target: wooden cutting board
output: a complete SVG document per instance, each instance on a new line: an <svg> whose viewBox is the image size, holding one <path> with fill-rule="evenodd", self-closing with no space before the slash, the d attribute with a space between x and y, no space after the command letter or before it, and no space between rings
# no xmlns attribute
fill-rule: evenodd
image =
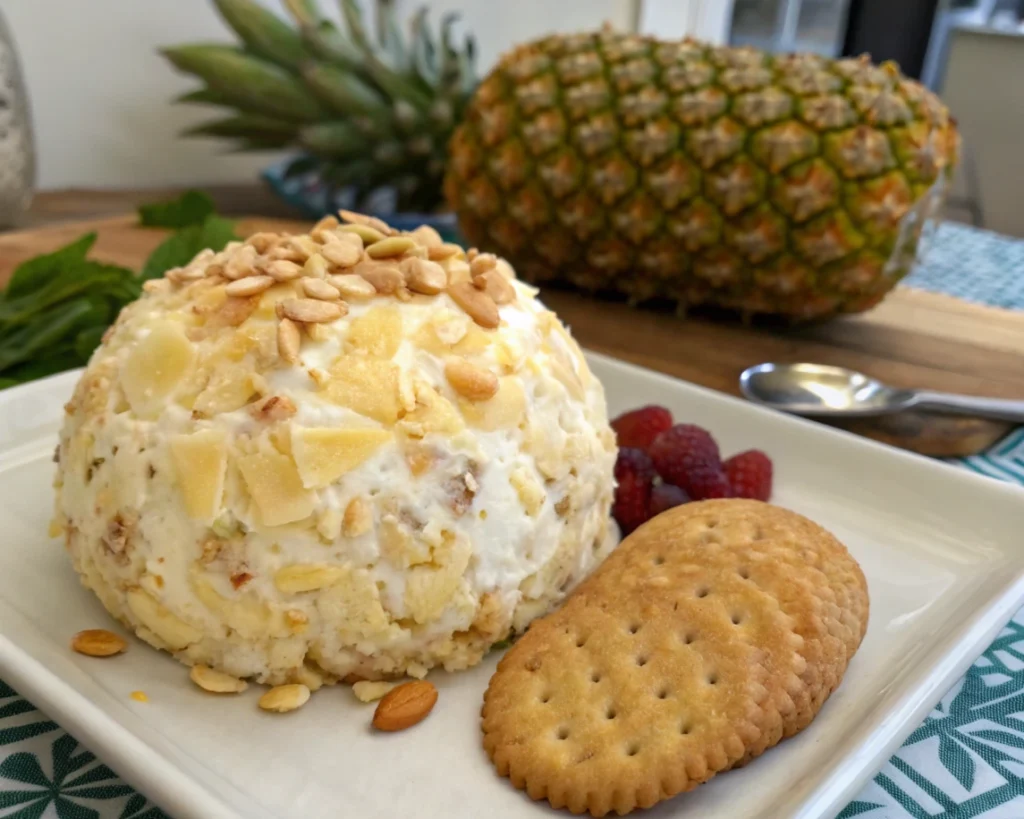
<svg viewBox="0 0 1024 819"><path fill-rule="evenodd" d="M727 393L738 394L738 376L744 368L765 361L788 362L806 361L852 367L900 387L918 387L994 397L1024 399L1024 313L970 304L953 298L900 287L878 307L867 314L839 319L823 325L773 331L695 318L685 319L560 291L545 291L543 298L569 325L585 347ZM137 269L164 235L162 231L138 228L133 215L71 223L0 235L0 283L5 282L16 264L25 259L54 249L93 229L100 234L93 256ZM1005 424L981 420L907 413L884 419L861 420L844 425L855 432L930 455L965 455L984 449L1008 431ZM246 234L260 230L299 231L309 227L299 222L254 218L240 221L239 230Z"/></svg>

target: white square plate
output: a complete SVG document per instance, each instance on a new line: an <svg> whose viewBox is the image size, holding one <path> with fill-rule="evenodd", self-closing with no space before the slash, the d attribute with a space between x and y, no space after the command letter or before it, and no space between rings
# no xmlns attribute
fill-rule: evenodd
<svg viewBox="0 0 1024 819"><path fill-rule="evenodd" d="M544 803L534 803L495 774L481 747L478 715L482 695L497 658L459 675L432 674L441 694L433 715L415 730L387 736L370 733L371 707L360 704L344 689L322 691L302 710L281 718L256 710L257 685L238 698L218 698L198 693L177 661L137 643L121 658L99 662L68 650L69 637L80 628L110 625L99 604L79 584L59 543L45 536L51 509L52 453L61 410L78 374L70 373L0 394L0 645L0 675L178 819L282 817L480 817L496 818L558 816ZM986 646L1024 599L1024 490L793 418L596 355L589 358L607 390L612 414L649 402L670 406L677 418L709 427L727 453L760 446L775 459L777 502L821 522L847 544L868 577L873 608L867 636L841 687L810 728L750 765L657 807L644 816L734 819L815 819L836 814ZM147 692L149 703L137 703L128 696L136 688Z"/></svg>

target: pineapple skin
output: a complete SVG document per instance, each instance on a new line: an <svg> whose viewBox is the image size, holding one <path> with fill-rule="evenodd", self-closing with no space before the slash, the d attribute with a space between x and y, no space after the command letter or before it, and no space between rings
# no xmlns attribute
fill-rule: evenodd
<svg viewBox="0 0 1024 819"><path fill-rule="evenodd" d="M755 49L709 46L695 41L663 42L638 35L606 32L551 36L519 47L503 57L479 87L450 143L445 194L468 241L506 256L525 279L623 295L634 303L654 298L674 300L682 309L705 303L749 314L777 314L799 322L866 310L878 303L912 267L926 222L937 214L958 156L959 138L954 120L938 98L891 63L875 66L866 58L830 60L813 55L770 55Z"/></svg>

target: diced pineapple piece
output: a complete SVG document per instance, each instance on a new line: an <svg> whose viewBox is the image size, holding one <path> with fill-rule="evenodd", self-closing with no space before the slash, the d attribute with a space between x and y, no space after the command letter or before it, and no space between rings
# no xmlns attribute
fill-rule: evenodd
<svg viewBox="0 0 1024 819"><path fill-rule="evenodd" d="M553 357L548 363L549 369L551 373L565 388L569 396L578 401L583 401L585 397L583 386L575 371L558 359Z"/></svg>
<svg viewBox="0 0 1024 819"><path fill-rule="evenodd" d="M543 506L546 495L544 488L536 478L526 468L518 467L511 472L509 479L519 498L522 505L529 516L534 517L539 514Z"/></svg>
<svg viewBox="0 0 1024 819"><path fill-rule="evenodd" d="M396 307L375 307L351 322L346 341L350 349L362 351L371 356L384 359L392 359L402 342L402 316Z"/></svg>
<svg viewBox="0 0 1024 819"><path fill-rule="evenodd" d="M133 411L141 417L154 417L187 375L193 365L195 353L192 343L187 338L181 325L174 322L164 322L153 327L150 333L135 346L122 367L120 377L122 388Z"/></svg>
<svg viewBox="0 0 1024 819"><path fill-rule="evenodd" d="M223 620L226 625L235 631L244 639L264 640L268 636L280 636L288 632L282 616L274 613L266 603L254 595L247 593L239 595L236 599L228 599L218 593L201 568L193 564L190 570L190 585L199 601Z"/></svg>
<svg viewBox="0 0 1024 819"><path fill-rule="evenodd" d="M469 563L471 552L468 542L456 541L450 534L446 539L445 548L439 550L435 557L436 565L415 566L407 572L404 600L408 615L421 625L435 620L453 600L463 575Z"/></svg>
<svg viewBox="0 0 1024 819"><path fill-rule="evenodd" d="M255 314L258 318L268 319L275 318L276 304L281 301L297 297L297 292L294 286L286 281L272 286L261 294Z"/></svg>
<svg viewBox="0 0 1024 819"><path fill-rule="evenodd" d="M421 564L430 561L431 557L429 545L423 541L414 538L409 529L398 521L394 516L388 515L382 519L379 529L379 541L382 554L395 566L403 569L413 565Z"/></svg>
<svg viewBox="0 0 1024 819"><path fill-rule="evenodd" d="M183 498L186 510L191 518L210 523L217 517L221 505L227 461L227 447L223 432L212 430L205 430L194 433L177 435L170 439L169 448L178 478L177 482Z"/></svg>
<svg viewBox="0 0 1024 819"><path fill-rule="evenodd" d="M400 425L403 432L411 437L421 438L430 433L454 434L460 432L465 426L461 416L453 405L434 388L427 384L419 383L416 390L416 408L405 415Z"/></svg>
<svg viewBox="0 0 1024 819"><path fill-rule="evenodd" d="M445 357L453 354L467 356L485 351L492 341L493 333L489 335L467 317L463 320L442 314L433 321L424 323L416 332L412 339L413 344L424 351L439 357Z"/></svg>
<svg viewBox="0 0 1024 819"><path fill-rule="evenodd" d="M204 389L196 398L193 404L193 410L209 417L222 413L234 411L246 405L259 391L254 371L237 364L230 364L217 369Z"/></svg>
<svg viewBox="0 0 1024 819"><path fill-rule="evenodd" d="M258 509L262 524L266 526L276 526L304 519L312 513L315 501L315 494L304 487L295 462L289 456L276 452L259 452L237 458L236 462L251 495Z"/></svg>
<svg viewBox="0 0 1024 819"><path fill-rule="evenodd" d="M128 590L126 597L128 607L144 628L169 648L176 651L184 648L202 637L202 632L179 618L148 593L140 588Z"/></svg>
<svg viewBox="0 0 1024 819"><path fill-rule="evenodd" d="M325 388L326 397L333 402L385 424L390 425L397 421L399 411L398 368L389 362L360 355L344 355L335 360L330 369L331 378Z"/></svg>
<svg viewBox="0 0 1024 819"><path fill-rule="evenodd" d="M525 417L526 403L525 395L519 379L513 376L501 377L498 393L492 398L486 401L474 402L462 399L458 402L466 423L471 426L484 431L491 431L516 427Z"/></svg>
<svg viewBox="0 0 1024 819"><path fill-rule="evenodd" d="M295 426L292 433L292 452L304 486L308 488L317 488L329 485L342 475L363 463L394 435L390 431L376 428L304 428Z"/></svg>
<svg viewBox="0 0 1024 819"><path fill-rule="evenodd" d="M531 423L528 431L526 443L528 451L534 456L537 467L544 476L554 481L563 478L568 474L571 464L565 452L566 444L566 433L557 425L544 425Z"/></svg>
<svg viewBox="0 0 1024 819"><path fill-rule="evenodd" d="M379 590L367 570L343 567L342 576L330 587L321 592L316 598L316 606L324 622L339 623L343 637L347 639L374 638L397 628L391 622L380 601Z"/></svg>

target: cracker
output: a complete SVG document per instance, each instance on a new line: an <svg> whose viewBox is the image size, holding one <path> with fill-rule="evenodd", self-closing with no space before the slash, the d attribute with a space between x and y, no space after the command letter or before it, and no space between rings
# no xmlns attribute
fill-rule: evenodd
<svg viewBox="0 0 1024 819"><path fill-rule="evenodd" d="M805 726L841 679L847 662L864 634L868 600L859 568L833 536L796 514L757 502L713 501L676 507L637 530L553 615L536 622L502 659L485 695L483 713L484 746L499 772L534 798L596 816L650 806L743 763Z"/></svg>

